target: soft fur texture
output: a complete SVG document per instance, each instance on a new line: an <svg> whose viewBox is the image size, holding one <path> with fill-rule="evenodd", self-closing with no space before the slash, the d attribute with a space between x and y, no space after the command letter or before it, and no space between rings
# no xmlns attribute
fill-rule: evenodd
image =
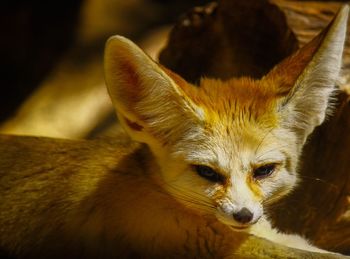
<svg viewBox="0 0 350 259"><path fill-rule="evenodd" d="M327 29L311 42L292 56L283 61L261 80L242 78L225 81L204 78L198 87L188 83L179 76L154 62L132 42L122 36L114 36L107 42L105 54L106 83L119 118L127 134L121 135L122 141L64 142L25 138L21 141L8 137L1 137L2 142L10 144L0 146L0 247L20 257L29 258L35 257L106 258L120 257L173 258L185 257L194 258L226 257L237 258L308 258L324 256L289 248L285 246L316 252L327 252L314 247L299 236L282 234L272 229L264 213L264 205L280 198L293 189L297 182L297 165L301 150L306 138L324 119L340 68L348 10L345 6ZM249 211L251 217L241 220L236 216L243 211ZM271 172L260 179L255 173L259 169ZM198 165L210 171L198 172ZM338 256L326 253L327 258Z"/></svg>

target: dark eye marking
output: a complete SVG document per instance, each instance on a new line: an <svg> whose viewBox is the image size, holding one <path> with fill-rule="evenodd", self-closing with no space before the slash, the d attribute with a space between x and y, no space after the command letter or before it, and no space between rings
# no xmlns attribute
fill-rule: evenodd
<svg viewBox="0 0 350 259"><path fill-rule="evenodd" d="M270 164L263 165L258 167L253 170L253 177L258 180L265 178L269 176L276 170L277 164L272 163Z"/></svg>
<svg viewBox="0 0 350 259"><path fill-rule="evenodd" d="M198 175L212 182L217 183L224 183L225 181L225 176L224 176L221 174L216 172L215 170L208 166L202 165L192 165L193 169L197 172Z"/></svg>

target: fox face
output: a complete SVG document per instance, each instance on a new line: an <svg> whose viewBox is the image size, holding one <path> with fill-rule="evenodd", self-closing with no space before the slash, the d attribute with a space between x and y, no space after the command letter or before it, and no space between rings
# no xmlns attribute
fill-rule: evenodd
<svg viewBox="0 0 350 259"><path fill-rule="evenodd" d="M105 54L105 77L109 92L121 123L132 139L146 144L152 152L159 169L152 172L152 177L171 195L188 208L203 216L212 216L236 229L244 229L257 222L264 215L264 206L282 197L298 183L297 171L298 159L306 139L313 129L324 121L340 68L346 27L344 20L347 15L339 15L327 28L308 44L273 68L267 75L258 80L244 77L225 81L203 78L198 86L192 85L176 74L153 61L132 42L120 36L114 36L107 42Z"/></svg>
<svg viewBox="0 0 350 259"><path fill-rule="evenodd" d="M213 214L222 221L235 227L243 228L258 221L263 213L263 204L276 199L292 189L296 182L296 164L298 147L295 134L281 126L275 94L265 93L261 82L246 78L230 80L226 82L204 78L198 88L187 84L182 86L186 93L187 103L191 105L192 123L187 127L185 123L178 121L181 134L169 137L172 141L166 143L158 160L160 164L165 187L176 197L191 207L203 212ZM178 81L178 85L183 84Z"/></svg>
<svg viewBox="0 0 350 259"><path fill-rule="evenodd" d="M204 213L214 214L219 220L236 228L246 227L258 221L263 214L263 204L268 203L282 196L294 187L297 181L296 170L298 149L297 136L287 128L281 127L281 119L278 109L279 103L274 93L265 92L263 82L244 78L230 80L225 82L209 79L203 79L199 87L187 86L195 92L185 90L190 102L192 114L192 123L188 128L180 129L182 133L162 150L163 156L158 159L163 173L164 186L176 197L192 208L196 208ZM179 121L179 126L184 125Z"/></svg>

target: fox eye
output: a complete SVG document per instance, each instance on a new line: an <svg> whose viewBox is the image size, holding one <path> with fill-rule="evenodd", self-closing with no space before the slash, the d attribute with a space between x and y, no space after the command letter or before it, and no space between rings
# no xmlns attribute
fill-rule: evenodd
<svg viewBox="0 0 350 259"><path fill-rule="evenodd" d="M223 183L225 179L226 178L222 175L218 173L213 169L207 166L203 165L193 165L194 170L196 171L198 175L212 182L219 183Z"/></svg>
<svg viewBox="0 0 350 259"><path fill-rule="evenodd" d="M267 164L262 166L261 166L257 168L253 171L253 177L256 179L262 179L269 176L274 172L276 168L276 164Z"/></svg>

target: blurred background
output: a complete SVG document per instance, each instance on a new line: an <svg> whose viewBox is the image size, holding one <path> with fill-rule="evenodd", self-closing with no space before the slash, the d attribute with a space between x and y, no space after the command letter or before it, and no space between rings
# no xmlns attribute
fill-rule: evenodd
<svg viewBox="0 0 350 259"><path fill-rule="evenodd" d="M203 5L210 1L200 0L179 0L175 1L165 0L112 0L38 1L5 0L0 2L0 26L2 33L0 44L1 59L0 96L0 132L19 134L74 138L88 137L95 134L95 125L101 125L102 129L105 122L111 120L112 108L104 86L103 71L103 50L105 41L112 35L118 34L128 37L145 49L155 59L159 50L165 43L169 29L182 13L197 5Z"/></svg>
<svg viewBox="0 0 350 259"><path fill-rule="evenodd" d="M203 75L222 78L246 75L258 77L264 74L282 59L307 42L328 23L339 7L339 3L331 1L255 0L219 0L219 5L209 4L209 0L81 0L67 1L5 0L0 2L0 27L2 34L0 45L1 64L0 91L0 133L45 136L63 138L92 138L103 135L113 135L117 127L116 117L104 83L103 66L103 51L106 40L111 36L117 34L130 38L156 60L160 51L167 43L169 32L173 25L177 24L171 38L171 43L161 56L162 63L191 82L195 82ZM350 48L346 48L344 58L344 89L350 93ZM193 8L196 6L206 6L203 8ZM276 3L278 8L269 3Z"/></svg>

